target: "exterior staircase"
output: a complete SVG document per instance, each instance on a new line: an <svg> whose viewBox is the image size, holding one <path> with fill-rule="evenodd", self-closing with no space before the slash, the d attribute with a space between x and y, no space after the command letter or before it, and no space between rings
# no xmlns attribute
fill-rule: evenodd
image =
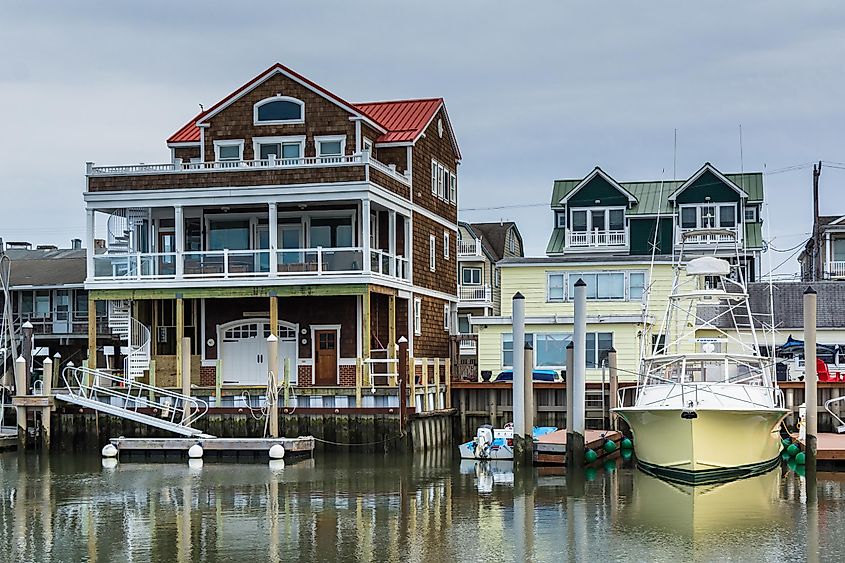
<svg viewBox="0 0 845 563"><path fill-rule="evenodd" d="M126 342L129 351L124 360L124 373L127 380L134 380L142 376L145 370L149 369L151 356L150 351L151 334L149 329L142 323L131 316L131 302L126 300L113 300L109 302L108 315L108 321L111 332Z"/></svg>
<svg viewBox="0 0 845 563"><path fill-rule="evenodd" d="M88 408L189 437L215 438L191 426L208 412L208 406L205 401L168 390L125 379L103 371L80 367L69 366L62 372L66 390L56 390L55 399ZM139 409L158 411L158 416L139 411Z"/></svg>
<svg viewBox="0 0 845 563"><path fill-rule="evenodd" d="M148 210L141 208L126 208L124 209L117 209L112 212L107 221L108 239L107 249L109 254L113 254L128 253L134 251L138 248L137 241L138 232L137 227L149 218Z"/></svg>

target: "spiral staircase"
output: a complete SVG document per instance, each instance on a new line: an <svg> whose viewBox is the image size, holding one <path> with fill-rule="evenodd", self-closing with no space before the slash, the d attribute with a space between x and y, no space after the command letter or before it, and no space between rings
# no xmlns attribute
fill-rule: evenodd
<svg viewBox="0 0 845 563"><path fill-rule="evenodd" d="M124 359L124 373L127 379L134 380L140 378L149 367L151 358L150 351L151 334L149 329L142 323L131 316L131 302L126 300L113 300L109 302L108 321L111 332L127 343L128 351Z"/></svg>

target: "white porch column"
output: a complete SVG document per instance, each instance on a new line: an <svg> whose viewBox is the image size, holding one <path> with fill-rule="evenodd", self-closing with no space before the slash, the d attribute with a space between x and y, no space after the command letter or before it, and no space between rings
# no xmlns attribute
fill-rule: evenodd
<svg viewBox="0 0 845 563"><path fill-rule="evenodd" d="M825 235L825 263L823 267L823 278L830 278L832 269L831 266L832 256L831 239L831 235L829 231Z"/></svg>
<svg viewBox="0 0 845 563"><path fill-rule="evenodd" d="M86 209L86 276L88 280L94 279L95 274L94 268L95 222L94 209Z"/></svg>
<svg viewBox="0 0 845 563"><path fill-rule="evenodd" d="M362 235L363 261L363 272L369 274L371 270L371 249L370 240L371 236L370 227L371 204L369 199L363 199L361 205L361 219L362 223L361 228Z"/></svg>
<svg viewBox="0 0 845 563"><path fill-rule="evenodd" d="M388 215L388 228L389 254L391 255L389 269L389 274L394 277L397 275L396 266L396 211L392 210L389 210Z"/></svg>
<svg viewBox="0 0 845 563"><path fill-rule="evenodd" d="M174 206L175 241L176 263L176 279L182 279L184 267L183 255L184 247L184 225L183 210L182 206Z"/></svg>
<svg viewBox="0 0 845 563"><path fill-rule="evenodd" d="M407 281L413 281L413 258L411 250L412 246L412 217L408 215L403 223L404 225L404 256L407 261Z"/></svg>
<svg viewBox="0 0 845 563"><path fill-rule="evenodd" d="M270 253L269 264L270 276L274 277L277 276L278 270L277 263L278 265L278 211L276 202L270 202L269 205L268 224L269 244Z"/></svg>

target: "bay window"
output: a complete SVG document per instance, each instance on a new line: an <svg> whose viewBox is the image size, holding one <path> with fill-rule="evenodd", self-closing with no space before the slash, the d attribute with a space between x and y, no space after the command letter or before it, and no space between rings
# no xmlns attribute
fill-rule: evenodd
<svg viewBox="0 0 845 563"><path fill-rule="evenodd" d="M547 272L547 302L561 302L574 300L575 284L580 278L586 283L586 296L588 300L624 300L637 301L643 298L646 282L646 274L642 271L618 271L614 272Z"/></svg>

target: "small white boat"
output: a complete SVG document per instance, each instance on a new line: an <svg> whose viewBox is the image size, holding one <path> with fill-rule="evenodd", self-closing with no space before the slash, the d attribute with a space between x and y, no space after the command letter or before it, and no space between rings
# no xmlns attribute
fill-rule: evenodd
<svg viewBox="0 0 845 563"><path fill-rule="evenodd" d="M489 493L493 491L494 485L510 486L514 486L514 466L513 461L500 461L474 460L461 460L460 469L461 474L476 476L476 486L479 493Z"/></svg>
<svg viewBox="0 0 845 563"><path fill-rule="evenodd" d="M489 460L514 460L513 447L513 423L507 423L503 429L494 429L490 424L479 426L475 438L458 446L462 459ZM556 427L535 427L532 433L534 438L556 430Z"/></svg>

